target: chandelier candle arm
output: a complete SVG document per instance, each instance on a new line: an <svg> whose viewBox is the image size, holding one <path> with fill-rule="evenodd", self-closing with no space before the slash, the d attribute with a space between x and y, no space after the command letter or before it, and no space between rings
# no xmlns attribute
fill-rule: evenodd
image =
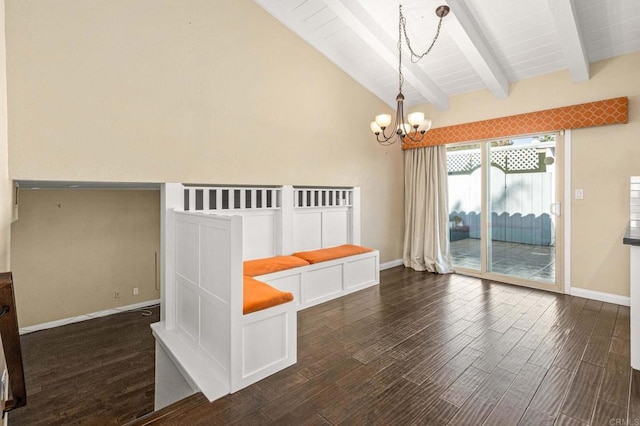
<svg viewBox="0 0 640 426"><path fill-rule="evenodd" d="M421 112L415 112L408 114L405 120L403 105L405 99L402 90L404 80L402 72L402 46L403 34L411 55L412 62L417 62L431 52L439 36L443 18L449 13L450 9L447 5L440 5L435 12L439 19L436 32L432 42L425 52L421 54L416 54L412 48L406 30L406 19L402 12L402 4L399 8L398 35L398 80L399 92L396 98L397 106L395 119L392 125L392 116L388 114L380 114L375 117L375 121L370 122L370 129L376 136L377 141L382 145L387 146L399 141L403 144L416 144L421 142L424 138L425 133L430 129L432 124L431 120L425 118L425 114ZM390 129L389 135L386 134L386 129Z"/></svg>

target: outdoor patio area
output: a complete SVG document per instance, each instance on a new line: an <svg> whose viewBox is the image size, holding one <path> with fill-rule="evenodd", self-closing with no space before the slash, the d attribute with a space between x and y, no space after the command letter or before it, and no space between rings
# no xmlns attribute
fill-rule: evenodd
<svg viewBox="0 0 640 426"><path fill-rule="evenodd" d="M555 279L555 246L545 246L497 241L492 241L492 263L491 272L517 277L540 282L553 283ZM452 241L450 250L454 267L465 268L479 271L481 263L481 239L467 238L456 241Z"/></svg>

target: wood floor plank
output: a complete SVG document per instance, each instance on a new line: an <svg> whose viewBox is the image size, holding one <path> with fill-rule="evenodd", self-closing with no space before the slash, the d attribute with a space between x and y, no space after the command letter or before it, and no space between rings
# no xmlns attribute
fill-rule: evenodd
<svg viewBox="0 0 640 426"><path fill-rule="evenodd" d="M550 302L538 299L532 308L520 317L513 325L513 327L526 331L530 330L532 326L536 324L547 309Z"/></svg>
<svg viewBox="0 0 640 426"><path fill-rule="evenodd" d="M559 327L555 326L550 329L548 333L529 359L530 363L546 368L550 367L566 341L571 331L570 329L563 327Z"/></svg>
<svg viewBox="0 0 640 426"><path fill-rule="evenodd" d="M501 361L498 365L498 367L511 372L517 375L527 362L532 355L534 351L521 345L521 340Z"/></svg>
<svg viewBox="0 0 640 426"><path fill-rule="evenodd" d="M591 335L598 319L600 312L595 310L590 310L585 308L581 311L579 316L575 325L572 329L572 333L577 334L582 334Z"/></svg>
<svg viewBox="0 0 640 426"><path fill-rule="evenodd" d="M595 300L588 300L585 305L584 309L586 310L590 310L594 311L599 312L603 304L603 302Z"/></svg>
<svg viewBox="0 0 640 426"><path fill-rule="evenodd" d="M503 334L492 330L487 330L482 334L475 339L469 346L471 348L483 352L490 350L497 341L502 338Z"/></svg>
<svg viewBox="0 0 640 426"><path fill-rule="evenodd" d="M416 420L420 414L424 410L435 401L442 392L442 388L432 383L426 383L424 387L407 380L401 379L396 382L390 387L376 397L368 407L363 411L356 412L338 424L378 424L385 425L395 421L399 424L408 424Z"/></svg>
<svg viewBox="0 0 640 426"><path fill-rule="evenodd" d="M438 384L444 388L448 387L469 367L482 353L473 349L466 347L445 365L433 374L428 380L434 383Z"/></svg>
<svg viewBox="0 0 640 426"><path fill-rule="evenodd" d="M627 409L598 398L595 410L591 423L593 425L615 425L619 424L622 425L626 424L627 418Z"/></svg>
<svg viewBox="0 0 640 426"><path fill-rule="evenodd" d="M629 307L620 306L617 316L614 328L611 342L610 351L619 355L630 356L630 328Z"/></svg>
<svg viewBox="0 0 640 426"><path fill-rule="evenodd" d="M460 334L450 341L442 345L440 350L420 362L416 363L413 368L404 374L403 377L417 384L422 384L438 370L457 355L461 351L474 340L471 336Z"/></svg>
<svg viewBox="0 0 640 426"><path fill-rule="evenodd" d="M551 426L555 424L556 419L550 416L543 412L531 407L529 407L518 424L518 426Z"/></svg>
<svg viewBox="0 0 640 426"><path fill-rule="evenodd" d="M524 414L546 374L547 370L541 367L530 364L526 364L515 379L501 399L487 418L485 423L489 425L516 425L520 420Z"/></svg>
<svg viewBox="0 0 640 426"><path fill-rule="evenodd" d="M459 408L453 404L441 398L439 398L425 410L421 412L419 416L410 425L431 426L439 426L447 424L450 420L459 410Z"/></svg>
<svg viewBox="0 0 640 426"><path fill-rule="evenodd" d="M560 414L555 423L555 426L586 426L587 424L579 421L563 414Z"/></svg>
<svg viewBox="0 0 640 426"><path fill-rule="evenodd" d="M496 322L492 324L489 328L491 330L496 331L500 333L504 333L512 327L522 316L520 312L515 309L512 311L505 315Z"/></svg>
<svg viewBox="0 0 640 426"><path fill-rule="evenodd" d="M331 407L338 406L343 409L347 403L351 403L355 400L354 395L347 393L334 385L330 385L320 392L313 398L306 401L284 415L277 419L277 424L284 424L299 425L306 424L332 424L320 411L325 407Z"/></svg>
<svg viewBox="0 0 640 426"><path fill-rule="evenodd" d="M477 389L486 379L490 375L482 370L470 367L450 386L440 397L459 407L461 407L465 402Z"/></svg>
<svg viewBox="0 0 640 426"><path fill-rule="evenodd" d="M604 336L611 335L615 326L616 318L617 318L618 306L604 303L603 308L600 312L597 322L593 330L593 334L600 335Z"/></svg>
<svg viewBox="0 0 640 426"><path fill-rule="evenodd" d="M556 418L560 410L566 393L568 392L573 376L570 371L554 366L549 369L547 374L537 391L530 405L534 409L540 412L544 413L552 418Z"/></svg>
<svg viewBox="0 0 640 426"><path fill-rule="evenodd" d="M272 420L277 420L286 414L305 402L312 397L326 389L330 384L319 378L317 378L301 384L290 390L291 391L261 407L262 413Z"/></svg>
<svg viewBox="0 0 640 426"><path fill-rule="evenodd" d="M547 335L552 329L552 325L541 323L536 323L530 328L520 341L520 345L524 347L532 350L536 350L537 348L543 341Z"/></svg>
<svg viewBox="0 0 640 426"><path fill-rule="evenodd" d="M319 414L333 424L340 424L346 421L351 416L353 416L357 413L364 414L375 401L376 395L363 391L357 391L355 392L349 392L341 393L339 398L335 399L332 404L326 404L319 407Z"/></svg>
<svg viewBox="0 0 640 426"><path fill-rule="evenodd" d="M465 402L455 416L450 420L450 424L461 425L474 425L481 424L491 412L501 398L507 390L515 378L515 374L497 368L489 376Z"/></svg>
<svg viewBox="0 0 640 426"><path fill-rule="evenodd" d="M582 358L588 343L591 335L576 333L576 329L572 330L559 353L557 355L552 364L570 371L575 371L577 368ZM592 311L584 311L587 312L594 312Z"/></svg>
<svg viewBox="0 0 640 426"><path fill-rule="evenodd" d="M623 336L613 335L611 341L611 343L609 348L609 352L617 354L624 356L630 356L630 340L628 336Z"/></svg>
<svg viewBox="0 0 640 426"><path fill-rule="evenodd" d="M598 398L608 402L622 407L626 410L629 402L629 385L631 378L630 358L620 355L611 353L608 358L604 369L602 383L598 394Z"/></svg>
<svg viewBox="0 0 640 426"><path fill-rule="evenodd" d="M585 362L581 362L566 398L565 402L561 411L562 413L581 421L589 424L595 407L598 388L601 380L603 368Z"/></svg>
<svg viewBox="0 0 640 426"><path fill-rule="evenodd" d="M473 366L486 372L491 373L519 341L526 332L514 328L510 328L489 348L474 362Z"/></svg>
<svg viewBox="0 0 640 426"><path fill-rule="evenodd" d="M604 367L611 343L612 336L611 333L607 335L606 334L602 335L594 333L591 337L583 355L582 360L590 363L596 365Z"/></svg>

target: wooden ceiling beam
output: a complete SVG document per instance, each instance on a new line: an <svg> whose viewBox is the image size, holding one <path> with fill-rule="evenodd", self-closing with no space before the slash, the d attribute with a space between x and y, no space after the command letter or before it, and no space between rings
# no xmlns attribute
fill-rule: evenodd
<svg viewBox="0 0 640 426"><path fill-rule="evenodd" d="M581 33L573 0L546 0L555 24L568 66L574 82L586 81L590 79L589 63Z"/></svg>
<svg viewBox="0 0 640 426"><path fill-rule="evenodd" d="M398 61L397 54L397 41L393 40L359 2L351 0L324 0L325 4L353 31L388 64L397 70ZM448 109L448 97L432 79L420 68L415 64L405 60L403 67L403 74L406 82L410 84L430 103L439 110L443 111Z"/></svg>
<svg viewBox="0 0 640 426"><path fill-rule="evenodd" d="M500 99L507 98L509 93L509 82L504 71L498 62L492 50L478 29L473 18L471 13L462 0L448 0L446 3L450 6L451 10L450 17L447 17L446 28L447 31L485 84L495 97Z"/></svg>

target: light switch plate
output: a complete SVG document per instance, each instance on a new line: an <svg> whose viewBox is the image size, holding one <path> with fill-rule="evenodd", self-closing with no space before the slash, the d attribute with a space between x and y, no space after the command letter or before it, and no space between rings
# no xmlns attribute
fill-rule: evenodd
<svg viewBox="0 0 640 426"><path fill-rule="evenodd" d="M576 189L575 192L575 198L576 200L580 200L584 198L584 193L583 189Z"/></svg>

